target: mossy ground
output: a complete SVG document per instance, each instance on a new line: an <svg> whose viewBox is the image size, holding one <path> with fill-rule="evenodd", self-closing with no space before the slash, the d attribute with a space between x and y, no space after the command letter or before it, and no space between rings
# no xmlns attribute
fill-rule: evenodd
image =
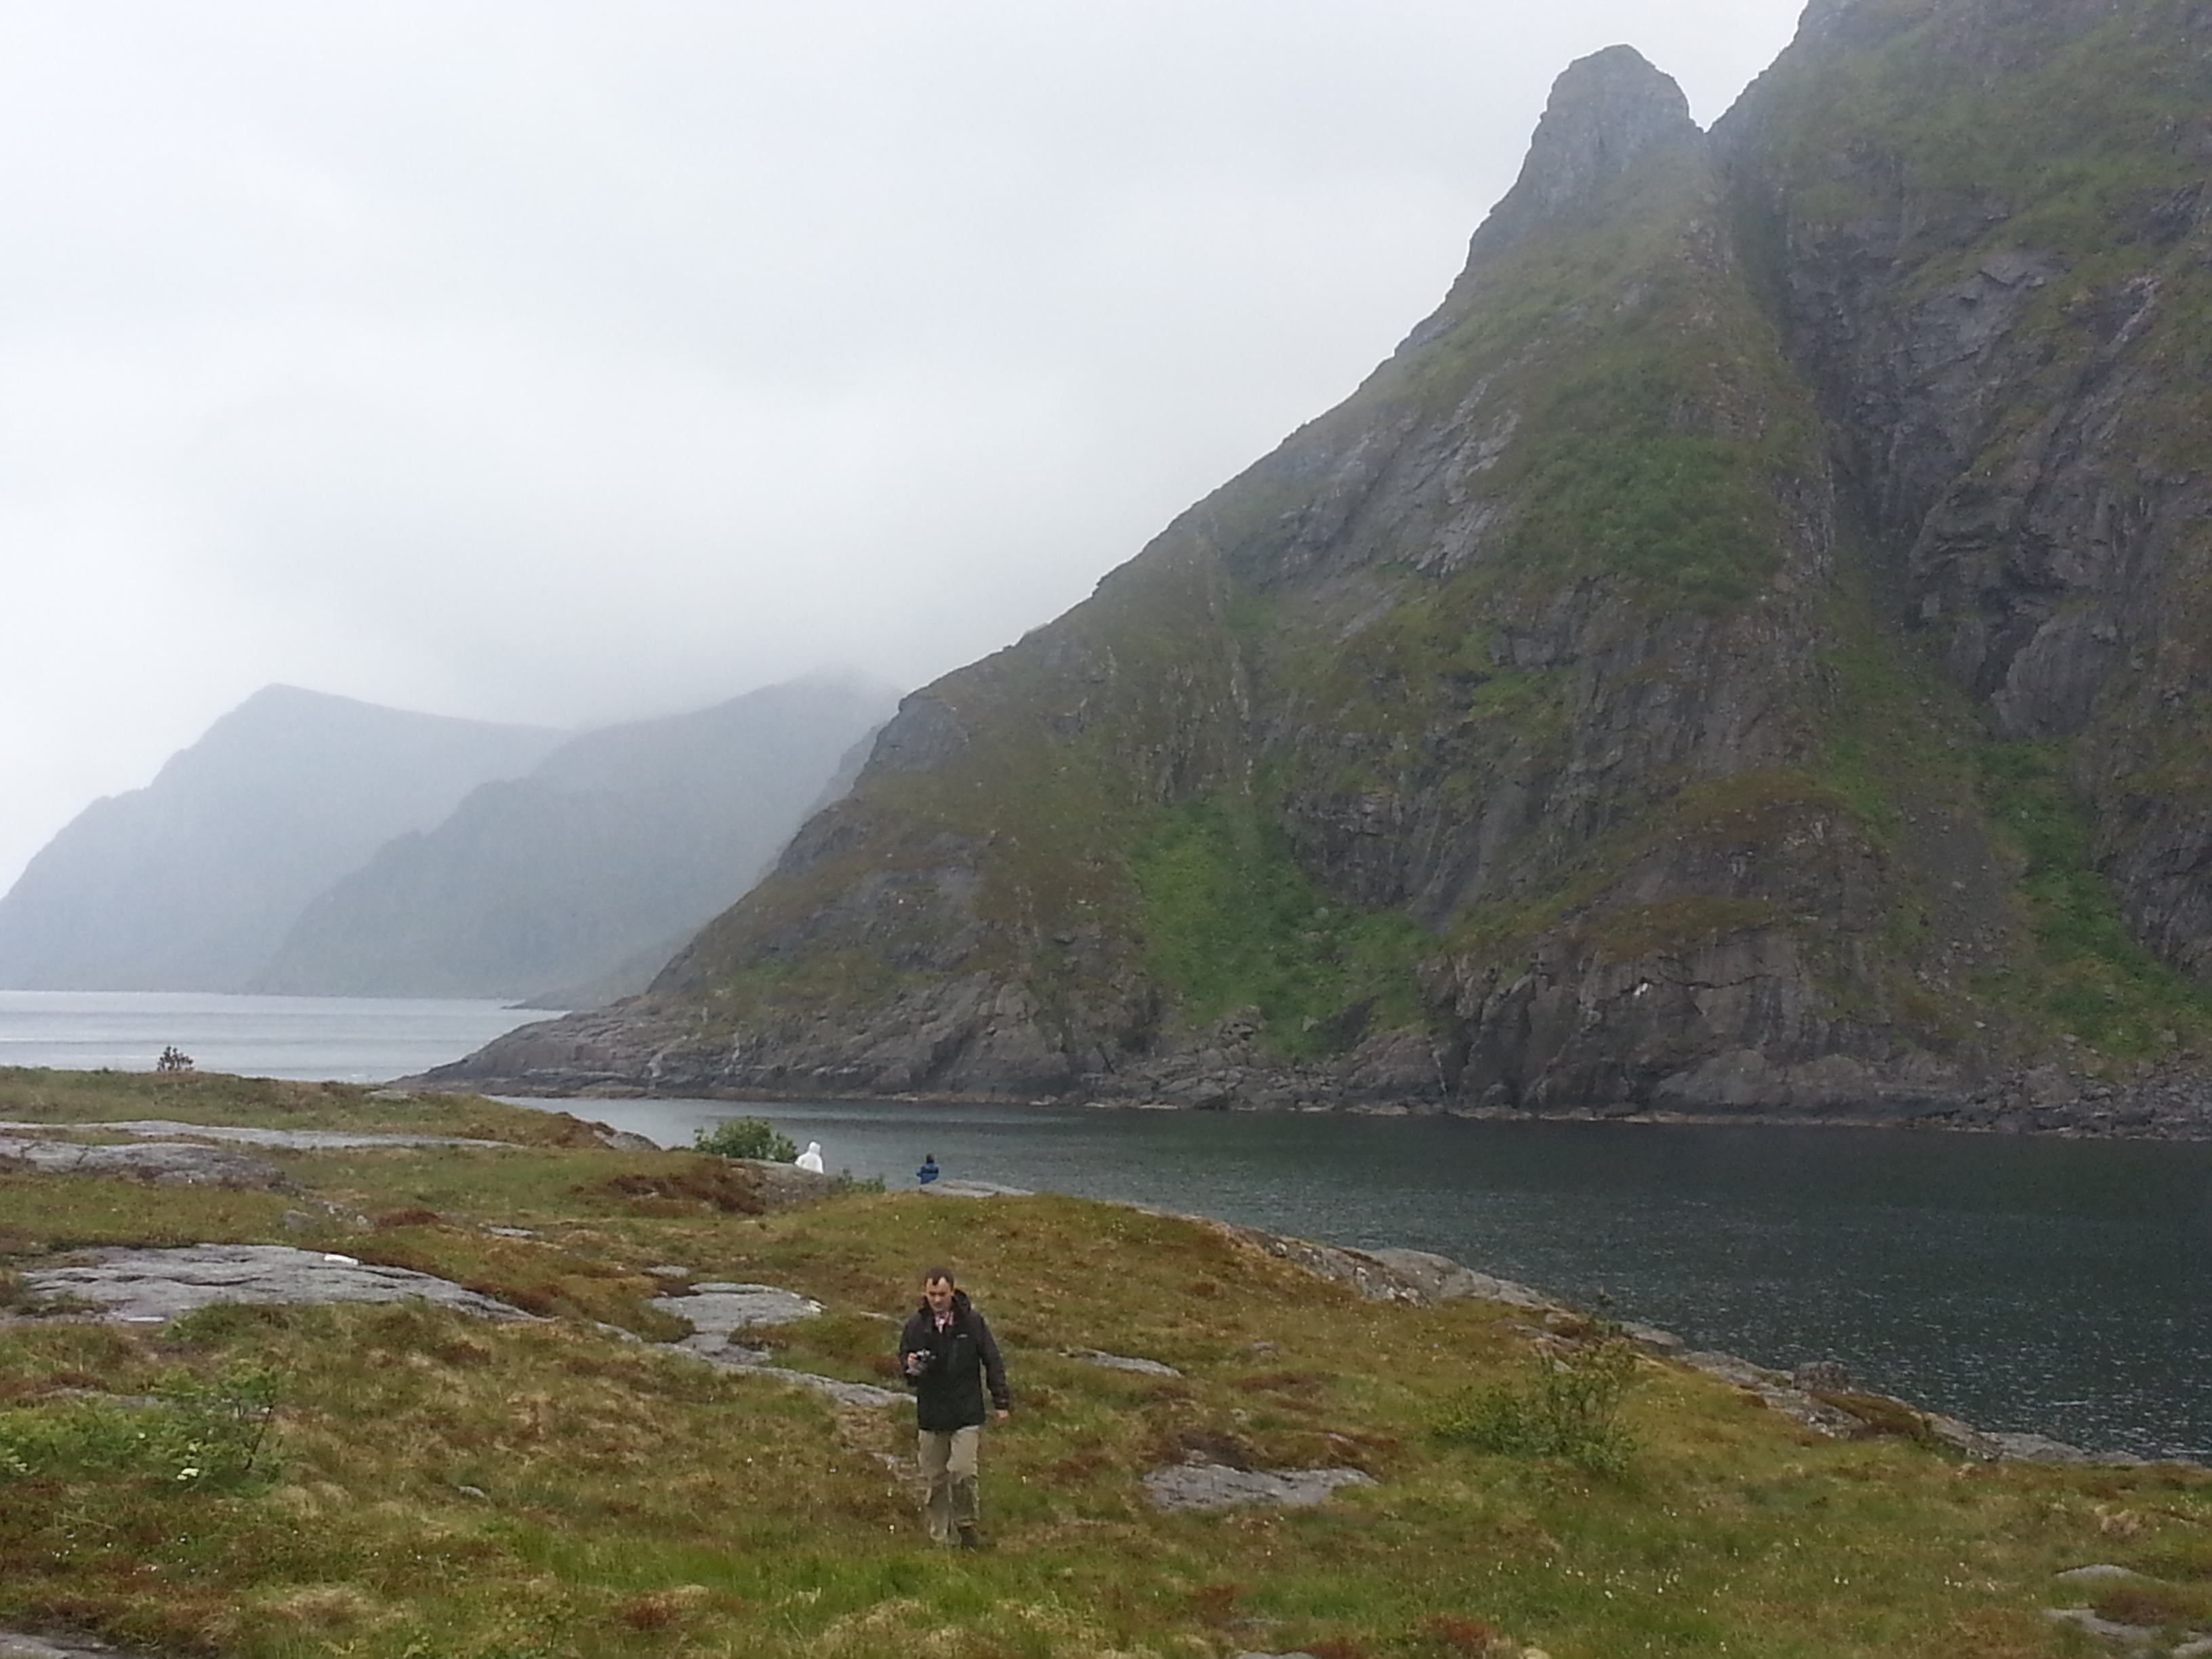
<svg viewBox="0 0 2212 1659"><path fill-rule="evenodd" d="M467 1122L546 1131L518 1150L281 1155L306 1198L222 1197L78 1177L0 1175L5 1266L21 1270L76 1246L208 1237L314 1243L445 1272L566 1316L504 1327L417 1306L211 1310L163 1328L115 1328L43 1316L0 1325L0 1435L90 1449L67 1466L0 1475L0 1626L70 1626L168 1653L303 1656L1182 1655L1301 1650L1341 1658L1479 1654L1497 1633L1556 1655L2058 1656L2087 1650L2042 1617L2057 1570L2109 1559L2155 1576L2130 1606L2165 1623L2203 1622L2212 1598L2212 1478L2201 1471L1964 1465L1906 1437L1824 1441L1702 1375L1645 1360L1626 1413L1638 1448L1620 1479L1447 1444L1431 1428L1467 1388L1525 1375L1532 1346L1521 1313L1472 1302L1423 1308L1365 1302L1218 1231L1179 1219L1060 1198L980 1201L860 1194L759 1217L627 1197L611 1176L699 1160L698 1153L622 1154L580 1143L563 1121L475 1101L373 1103L362 1091L191 1078L162 1096L168 1116L409 1127ZM824 1303L826 1316L773 1334L781 1364L880 1382L920 1265L954 1262L1008 1351L1018 1412L986 1440L987 1553L933 1553L887 1455L905 1447L908 1412L836 1411L808 1392L701 1365L619 1339L581 1313L664 1336L648 1267L792 1286ZM282 1404L270 1452L252 1474L186 1483L82 1425L187 1375L219 1380L248 1362L276 1370ZM1359 1466L1378 1480L1309 1511L1163 1516L1143 1501L1141 1474L1192 1449L1267 1467ZM144 1115L148 1080L0 1073L11 1115L93 1120ZM319 1197L386 1221L367 1231L287 1233L279 1210ZM1087 1347L1166 1361L1181 1379L1103 1370L1065 1356Z"/></svg>

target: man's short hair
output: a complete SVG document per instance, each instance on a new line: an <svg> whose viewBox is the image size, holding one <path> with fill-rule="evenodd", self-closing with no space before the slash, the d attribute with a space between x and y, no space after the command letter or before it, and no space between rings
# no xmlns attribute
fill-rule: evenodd
<svg viewBox="0 0 2212 1659"><path fill-rule="evenodd" d="M953 1271L947 1267L936 1266L927 1268L923 1276L924 1286L941 1281L948 1285L957 1285Z"/></svg>

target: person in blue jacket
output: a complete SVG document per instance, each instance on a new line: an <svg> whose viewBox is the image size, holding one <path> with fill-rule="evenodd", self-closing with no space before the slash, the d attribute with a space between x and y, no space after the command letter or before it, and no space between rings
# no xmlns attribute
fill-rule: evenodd
<svg viewBox="0 0 2212 1659"><path fill-rule="evenodd" d="M923 1162L916 1172L916 1177L919 1182L925 1186L939 1179L941 1172L932 1153L926 1153Z"/></svg>

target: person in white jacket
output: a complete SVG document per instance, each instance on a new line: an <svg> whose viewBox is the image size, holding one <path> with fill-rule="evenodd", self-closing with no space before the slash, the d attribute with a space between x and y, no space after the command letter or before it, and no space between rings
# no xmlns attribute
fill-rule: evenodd
<svg viewBox="0 0 2212 1659"><path fill-rule="evenodd" d="M797 1168L816 1173L824 1173L824 1166L819 1141L810 1141L805 1150L794 1159Z"/></svg>

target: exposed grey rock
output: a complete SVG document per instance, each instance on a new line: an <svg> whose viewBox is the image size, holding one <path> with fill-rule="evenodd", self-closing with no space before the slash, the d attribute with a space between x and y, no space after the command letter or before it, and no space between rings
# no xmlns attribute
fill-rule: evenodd
<svg viewBox="0 0 2212 1659"><path fill-rule="evenodd" d="M934 1197L966 1198L1024 1197L1034 1195L1030 1190L992 1182L954 1178L942 1178L919 1188L924 1194Z"/></svg>
<svg viewBox="0 0 2212 1659"><path fill-rule="evenodd" d="M1557 78L1516 184L1470 241L1468 265L1472 272L1570 213L1591 209L1642 160L1656 149L1696 147L1702 137L1679 85L1627 46L1613 46L1577 60Z"/></svg>
<svg viewBox="0 0 2212 1659"><path fill-rule="evenodd" d="M2004 1455L2003 1449L1994 1438L1960 1419L1938 1413L1931 1413L1925 1419L1929 1434L1938 1442L1978 1462L1998 1462Z"/></svg>
<svg viewBox="0 0 2212 1659"><path fill-rule="evenodd" d="M902 1403L910 1396L867 1384L851 1382L772 1364L773 1351L747 1346L734 1340L737 1331L787 1324L821 1315L822 1304L791 1291L764 1285L709 1282L693 1286L691 1293L653 1298L650 1305L694 1324L695 1334L665 1346L724 1370L741 1370L811 1389L843 1407L868 1408Z"/></svg>
<svg viewBox="0 0 2212 1659"><path fill-rule="evenodd" d="M2046 1608L2044 1615L2051 1621L2073 1625L2093 1637L2130 1649L2148 1649L2159 1644L2160 1632L2153 1627L2134 1626L2104 1619L2087 1607Z"/></svg>
<svg viewBox="0 0 2212 1659"><path fill-rule="evenodd" d="M125 1176L165 1185L213 1186L267 1189L283 1185L286 1174L275 1165L234 1152L203 1146L161 1143L105 1146L40 1138L0 1135L0 1162L17 1162L43 1172Z"/></svg>
<svg viewBox="0 0 2212 1659"><path fill-rule="evenodd" d="M1534 1310L1552 1309L1558 1304L1528 1286L1473 1270L1445 1256L1427 1252L1400 1249L1379 1249L1366 1253L1375 1260L1398 1272L1426 1297L1436 1302L1466 1297L1497 1302Z"/></svg>
<svg viewBox="0 0 2212 1659"><path fill-rule="evenodd" d="M1850 1389L1854 1384L1849 1369L1841 1361L1828 1359L1801 1365L1793 1372L1791 1380L1794 1386L1803 1390L1820 1390L1841 1393Z"/></svg>
<svg viewBox="0 0 2212 1659"><path fill-rule="evenodd" d="M691 1322L700 1335L726 1339L737 1330L787 1324L821 1315L823 1304L792 1292L764 1285L711 1282L695 1285L689 1294L653 1297L648 1305Z"/></svg>
<svg viewBox="0 0 2212 1659"><path fill-rule="evenodd" d="M850 1407L871 1409L908 1403L911 1396L866 1384L850 1382L822 1376L775 1367L761 1367L756 1374L784 1381L819 1392L836 1404Z"/></svg>
<svg viewBox="0 0 2212 1659"><path fill-rule="evenodd" d="M2052 1463L2084 1463L2107 1461L2076 1447L2037 1433L2012 1431L1989 1431L1987 1437L1999 1447L2002 1457L2014 1461Z"/></svg>
<svg viewBox="0 0 2212 1659"><path fill-rule="evenodd" d="M1147 1497L1155 1507L1165 1510L1209 1510L1259 1504L1288 1508L1309 1507L1320 1504L1342 1487L1374 1484L1372 1478L1355 1468L1328 1468L1275 1472L1237 1469L1212 1463L1187 1463L1152 1470L1143 1478Z"/></svg>
<svg viewBox="0 0 2212 1659"><path fill-rule="evenodd" d="M439 1278L401 1268L369 1265L346 1256L270 1245L198 1245L175 1249L103 1249L87 1253L90 1264L27 1269L21 1276L33 1296L70 1297L100 1305L106 1319L129 1322L163 1322L216 1303L263 1304L396 1302L419 1299L495 1320L524 1321L535 1316Z"/></svg>
<svg viewBox="0 0 2212 1659"><path fill-rule="evenodd" d="M1678 1357L1688 1352L1686 1341L1677 1334L1644 1323L1632 1321L1622 1322L1621 1330L1631 1341L1649 1352L1663 1355Z"/></svg>
<svg viewBox="0 0 2212 1659"><path fill-rule="evenodd" d="M1200 1218L1190 1218L1323 1278L1351 1286L1368 1299L1416 1303L1425 1300L1424 1292L1410 1277L1383 1261L1377 1255L1270 1234L1257 1229Z"/></svg>
<svg viewBox="0 0 2212 1659"><path fill-rule="evenodd" d="M1726 1354L1711 1352L1689 1352L1680 1356L1683 1363L1758 1396L1769 1408L1832 1438L1846 1437L1862 1427L1860 1419L1820 1401L1792 1384L1785 1375Z"/></svg>
<svg viewBox="0 0 2212 1659"><path fill-rule="evenodd" d="M130 1653L88 1638L53 1636L41 1637L0 1629L0 1659L133 1659Z"/></svg>
<svg viewBox="0 0 2212 1659"><path fill-rule="evenodd" d="M1123 1356L1091 1349L1068 1350L1068 1357L1096 1366L1147 1375L1179 1378L1184 1374L1172 1366L1151 1359Z"/></svg>
<svg viewBox="0 0 2212 1659"><path fill-rule="evenodd" d="M0 1130L55 1134L60 1133L118 1133L144 1138L210 1139L301 1151L338 1150L383 1146L443 1146L492 1148L510 1146L513 1143L488 1139L423 1134L303 1129L291 1130L238 1126L209 1125L164 1120L134 1120L58 1125L0 1121Z"/></svg>
<svg viewBox="0 0 2212 1659"><path fill-rule="evenodd" d="M2114 1564L2098 1563L2067 1570L2054 1575L2055 1582L2068 1583L2149 1583L2154 1581L2130 1569Z"/></svg>

